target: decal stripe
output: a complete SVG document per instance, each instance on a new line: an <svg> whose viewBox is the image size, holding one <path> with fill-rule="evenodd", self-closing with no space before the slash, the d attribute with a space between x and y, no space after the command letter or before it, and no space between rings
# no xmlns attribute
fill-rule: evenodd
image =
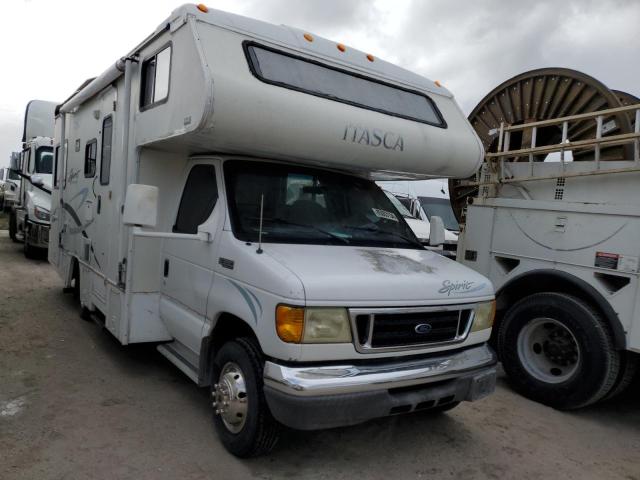
<svg viewBox="0 0 640 480"><path fill-rule="evenodd" d="M231 285L233 285L239 292L249 307L253 315L254 319L254 323L257 324L257 312L251 297L245 289L236 283L231 280L227 279Z"/></svg>

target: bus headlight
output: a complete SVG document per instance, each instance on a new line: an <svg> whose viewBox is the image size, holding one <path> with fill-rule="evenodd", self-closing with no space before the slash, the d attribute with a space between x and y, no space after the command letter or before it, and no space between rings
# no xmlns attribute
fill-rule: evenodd
<svg viewBox="0 0 640 480"><path fill-rule="evenodd" d="M290 343L350 343L352 338L348 314L346 308L326 307L312 307L308 308L279 305L276 311L276 330L281 340Z"/></svg>
<svg viewBox="0 0 640 480"><path fill-rule="evenodd" d="M490 328L492 327L495 315L496 309L496 304L495 300L488 302L484 302L479 304L475 307L473 323L471 330L471 332L474 332Z"/></svg>
<svg viewBox="0 0 640 480"><path fill-rule="evenodd" d="M34 208L34 214L37 219L44 221L50 221L50 214L49 210L36 206Z"/></svg>

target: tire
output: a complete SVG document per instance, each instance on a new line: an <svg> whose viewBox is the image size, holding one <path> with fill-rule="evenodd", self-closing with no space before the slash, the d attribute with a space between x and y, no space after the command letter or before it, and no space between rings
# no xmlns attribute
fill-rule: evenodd
<svg viewBox="0 0 640 480"><path fill-rule="evenodd" d="M33 259L36 257L36 253L35 248L30 245L28 239L29 235L27 230L25 227L24 235L23 248L24 254L27 259Z"/></svg>
<svg viewBox="0 0 640 480"><path fill-rule="evenodd" d="M253 341L247 338L240 338L224 343L215 356L212 367L213 374L211 392L214 405L213 423L223 445L232 454L241 458L258 456L270 452L277 443L281 427L269 411L263 392L263 360L259 349ZM225 395L224 390L228 391L231 384L234 395ZM228 405L222 404L225 398L230 401ZM224 413L219 413L220 408L225 409ZM241 422L234 425L229 422Z"/></svg>
<svg viewBox="0 0 640 480"><path fill-rule="evenodd" d="M17 221L16 217L15 212L11 211L10 213L9 224L9 233L10 237L13 242L18 243L17 234Z"/></svg>
<svg viewBox="0 0 640 480"><path fill-rule="evenodd" d="M499 327L498 340L499 354L510 383L514 389L527 398L558 409L567 410L580 408L599 401L614 387L620 368L620 356L614 347L611 334L599 314L581 299L562 293L539 293L521 299L507 311Z"/></svg>
<svg viewBox="0 0 640 480"><path fill-rule="evenodd" d="M621 352L621 360L620 369L615 384L603 400L610 400L615 398L624 392L634 379L638 369L639 361L638 355L631 352L626 352Z"/></svg>

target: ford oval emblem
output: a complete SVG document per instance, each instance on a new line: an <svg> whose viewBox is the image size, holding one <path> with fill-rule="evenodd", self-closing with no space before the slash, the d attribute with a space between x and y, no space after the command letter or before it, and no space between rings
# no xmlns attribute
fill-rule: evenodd
<svg viewBox="0 0 640 480"><path fill-rule="evenodd" d="M432 329L432 325L425 323L421 324L416 325L414 329L417 334L422 334L422 335L430 333Z"/></svg>

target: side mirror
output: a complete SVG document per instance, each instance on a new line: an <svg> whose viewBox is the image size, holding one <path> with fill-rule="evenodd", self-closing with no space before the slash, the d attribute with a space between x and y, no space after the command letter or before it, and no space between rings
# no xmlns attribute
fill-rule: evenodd
<svg viewBox="0 0 640 480"><path fill-rule="evenodd" d="M439 246L444 244L445 240L445 232L444 223L441 217L435 216L431 216L430 221L430 227L429 246Z"/></svg>
<svg viewBox="0 0 640 480"><path fill-rule="evenodd" d="M44 181L42 177L40 175L34 174L36 175L32 175L30 179L31 183L36 186L40 186L44 185Z"/></svg>
<svg viewBox="0 0 640 480"><path fill-rule="evenodd" d="M130 184L127 189L123 217L123 223L128 226L139 226L155 228L157 224L158 196L159 187L139 184Z"/></svg>

